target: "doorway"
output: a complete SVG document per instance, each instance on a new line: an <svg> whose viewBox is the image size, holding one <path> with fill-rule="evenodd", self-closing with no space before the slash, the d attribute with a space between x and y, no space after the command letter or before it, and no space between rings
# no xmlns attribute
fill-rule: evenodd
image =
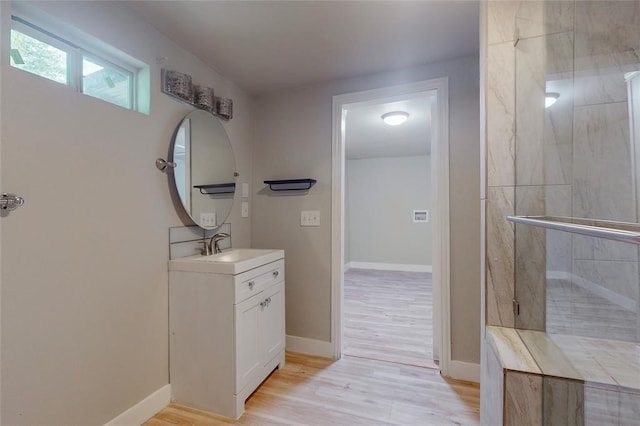
<svg viewBox="0 0 640 426"><path fill-rule="evenodd" d="M446 78L442 78L415 83L335 96L333 100L333 161L332 194L332 343L334 358L341 358L345 348L345 311L345 272L350 265L345 265L346 244L345 234L346 184L346 169L347 153L346 128L348 112L381 104L394 105L413 99L422 104L422 108L430 113L431 121L429 134L431 141L431 206L428 213L432 229L430 249L431 254L433 293L433 313L430 319L433 325L431 336L424 337L433 341L426 346L432 347L432 358L438 360L441 371L446 375L450 363L449 306L449 245L448 188L448 83ZM371 271L369 275L378 275L378 280L389 281L389 271ZM427 272L427 270L406 271L405 281L410 282L416 278L406 274ZM429 317L428 306L417 310L421 317ZM347 281L351 289L353 278L358 282L358 276L349 275ZM424 219L424 212L417 208L417 220ZM418 266L427 266L422 262L416 262ZM421 249L417 251L426 253L429 249ZM389 269L398 269L391 265ZM393 280L398 281L397 275Z"/></svg>

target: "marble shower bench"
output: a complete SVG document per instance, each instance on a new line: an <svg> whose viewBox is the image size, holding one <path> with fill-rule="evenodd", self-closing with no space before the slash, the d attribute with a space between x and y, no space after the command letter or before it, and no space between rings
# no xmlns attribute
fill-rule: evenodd
<svg viewBox="0 0 640 426"><path fill-rule="evenodd" d="M492 326L488 326L483 340L482 379L487 390L486 397L481 402L481 425L638 425L640 421L640 345L630 342L607 340Z"/></svg>

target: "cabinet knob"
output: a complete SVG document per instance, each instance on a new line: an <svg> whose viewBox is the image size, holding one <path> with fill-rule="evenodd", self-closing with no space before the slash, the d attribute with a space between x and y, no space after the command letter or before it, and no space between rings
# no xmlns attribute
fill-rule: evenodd
<svg viewBox="0 0 640 426"><path fill-rule="evenodd" d="M274 279L276 277L278 277L279 273L279 271L274 271L273 274Z"/></svg>
<svg viewBox="0 0 640 426"><path fill-rule="evenodd" d="M249 289L252 290L254 287L255 286L255 282L254 281L250 281L248 284Z"/></svg>
<svg viewBox="0 0 640 426"><path fill-rule="evenodd" d="M267 302L266 300L260 303L260 307L265 308L267 306Z"/></svg>

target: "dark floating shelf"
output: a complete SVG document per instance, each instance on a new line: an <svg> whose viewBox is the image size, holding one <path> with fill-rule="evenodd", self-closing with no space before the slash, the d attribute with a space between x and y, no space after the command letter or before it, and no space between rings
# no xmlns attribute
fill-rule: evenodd
<svg viewBox="0 0 640 426"><path fill-rule="evenodd" d="M314 179L306 178L304 179L299 179L277 180L265 180L264 183L267 184L272 191L306 191L310 189L317 181Z"/></svg>
<svg viewBox="0 0 640 426"><path fill-rule="evenodd" d="M221 184L193 185L193 187L199 189L201 194L207 195L224 194L232 194L235 192L235 188L236 184L234 183L225 183Z"/></svg>

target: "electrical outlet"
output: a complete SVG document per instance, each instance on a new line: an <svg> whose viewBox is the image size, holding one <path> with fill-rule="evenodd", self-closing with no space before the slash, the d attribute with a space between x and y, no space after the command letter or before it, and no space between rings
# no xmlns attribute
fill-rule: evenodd
<svg viewBox="0 0 640 426"><path fill-rule="evenodd" d="M312 226L315 227L320 226L320 211L301 211L301 220L300 225L304 227Z"/></svg>
<svg viewBox="0 0 640 426"><path fill-rule="evenodd" d="M200 213L200 224L204 227L213 227L217 226L216 216L216 212L210 212L206 213Z"/></svg>
<svg viewBox="0 0 640 426"><path fill-rule="evenodd" d="M241 217L245 218L249 217L249 206L247 201L242 201L241 206Z"/></svg>

